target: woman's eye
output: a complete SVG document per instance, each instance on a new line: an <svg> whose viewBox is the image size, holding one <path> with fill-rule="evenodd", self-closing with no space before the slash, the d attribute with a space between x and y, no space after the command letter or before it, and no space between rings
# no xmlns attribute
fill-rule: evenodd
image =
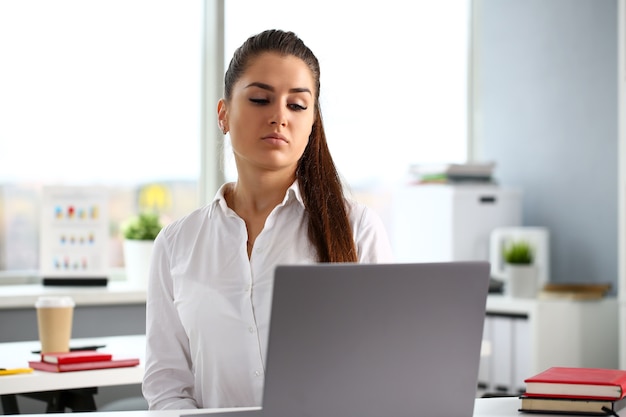
<svg viewBox="0 0 626 417"><path fill-rule="evenodd" d="M253 103L258 104L265 104L269 103L269 101L268 99L258 98L252 98L248 99Z"/></svg>
<svg viewBox="0 0 626 417"><path fill-rule="evenodd" d="M305 106L303 106L299 104L289 104L288 106L291 110L300 111L306 110L308 108Z"/></svg>

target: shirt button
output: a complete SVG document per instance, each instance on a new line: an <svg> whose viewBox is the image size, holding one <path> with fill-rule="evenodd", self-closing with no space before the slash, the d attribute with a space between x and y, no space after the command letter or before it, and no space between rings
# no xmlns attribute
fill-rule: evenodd
<svg viewBox="0 0 626 417"><path fill-rule="evenodd" d="M248 329L250 333L254 333L254 329L251 325Z"/></svg>
<svg viewBox="0 0 626 417"><path fill-rule="evenodd" d="M254 370L254 374L256 377L260 377L262 374L262 372L257 370L255 372Z"/></svg>

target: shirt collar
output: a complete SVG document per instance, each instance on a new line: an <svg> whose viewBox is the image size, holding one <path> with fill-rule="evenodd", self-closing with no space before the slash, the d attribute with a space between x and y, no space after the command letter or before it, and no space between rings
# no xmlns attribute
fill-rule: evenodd
<svg viewBox="0 0 626 417"><path fill-rule="evenodd" d="M286 205L289 201L296 200L304 209L304 202L301 194L299 185L297 178L287 190L285 196L281 205ZM224 194L227 187L228 187L233 183L224 183L218 190L211 204L211 213L216 207L220 207L225 212L230 209L227 205Z"/></svg>
<svg viewBox="0 0 626 417"><path fill-rule="evenodd" d="M294 199L298 202L299 202L304 209L304 204L303 197L302 197L299 185L298 180L295 180L293 183L287 190L285 197L283 201L283 205L287 204L289 201Z"/></svg>

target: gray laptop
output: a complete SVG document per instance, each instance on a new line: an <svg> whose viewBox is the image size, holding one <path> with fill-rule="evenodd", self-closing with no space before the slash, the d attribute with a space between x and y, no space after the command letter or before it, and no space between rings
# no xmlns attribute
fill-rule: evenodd
<svg viewBox="0 0 626 417"><path fill-rule="evenodd" d="M257 417L471 417L473 413L489 279L489 265L486 261L412 264L327 264L278 266L275 275L263 405L262 409L211 414L205 416Z"/></svg>

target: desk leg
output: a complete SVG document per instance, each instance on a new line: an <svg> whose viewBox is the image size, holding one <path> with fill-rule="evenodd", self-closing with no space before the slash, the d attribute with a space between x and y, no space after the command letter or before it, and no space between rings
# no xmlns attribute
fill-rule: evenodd
<svg viewBox="0 0 626 417"><path fill-rule="evenodd" d="M74 412L96 411L96 406L94 396L97 392L97 387L88 388L74 389L20 394L27 397L47 402L46 413L64 413L66 408Z"/></svg>
<svg viewBox="0 0 626 417"><path fill-rule="evenodd" d="M77 389L61 391L57 395L58 403L52 406L52 408L49 412L64 412L65 408L70 408L74 412L96 411L96 404L93 395L97 393L97 388L86 388L82 389ZM51 405L49 402L48 404L49 408Z"/></svg>
<svg viewBox="0 0 626 417"><path fill-rule="evenodd" d="M19 410L17 402L16 395L14 394L7 394L5 395L1 395L1 400L3 412L4 415L19 414Z"/></svg>

